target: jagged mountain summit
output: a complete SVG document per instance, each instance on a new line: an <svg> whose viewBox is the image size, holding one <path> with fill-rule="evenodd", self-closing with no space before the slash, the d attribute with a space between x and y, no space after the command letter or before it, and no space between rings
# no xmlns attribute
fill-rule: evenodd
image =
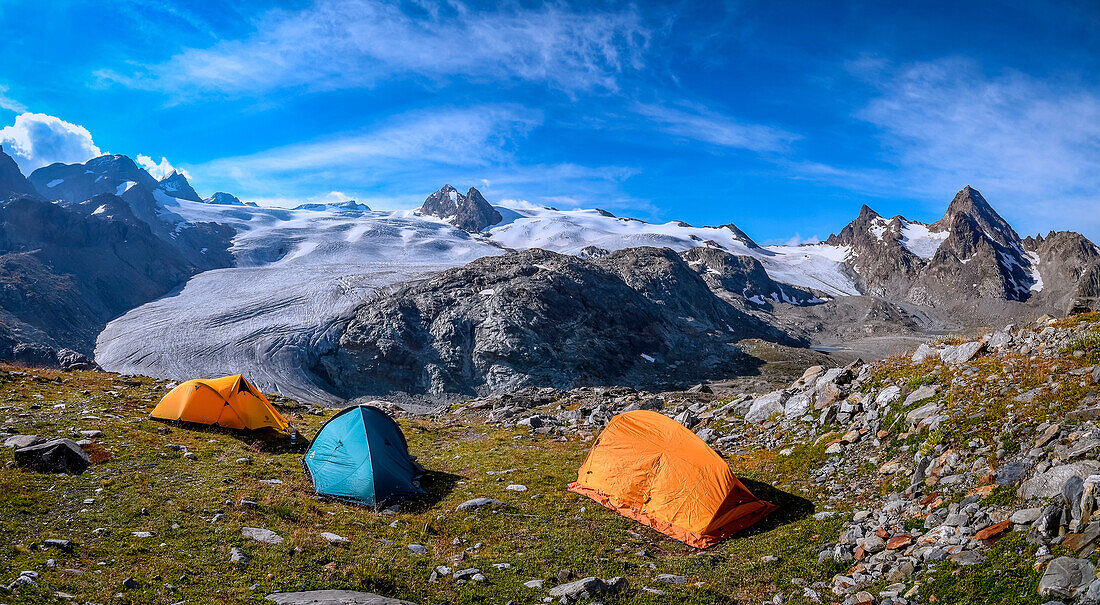
<svg viewBox="0 0 1100 605"><path fill-rule="evenodd" d="M420 214L443 219L468 232L476 233L501 222L503 218L500 213L489 204L480 191L472 186L464 196L448 184L428 197L419 209Z"/></svg>
<svg viewBox="0 0 1100 605"><path fill-rule="evenodd" d="M159 183L158 188L171 197L198 202L202 200L191 186L185 176L177 171L173 171L171 174L163 178Z"/></svg>
<svg viewBox="0 0 1100 605"><path fill-rule="evenodd" d="M1095 260L1096 246L1078 234L1058 235L1057 240L1073 240L1072 244L1058 246L1049 243L1042 251L1043 239L1023 240L976 189L967 186L955 195L942 219L928 225L907 220L900 216L886 220L865 205L855 220L825 242L830 245L848 248L845 263L850 266L860 291L867 295L943 309L972 306L975 300L1030 303L1064 312L1096 296L1088 278L1081 280ZM1070 271L1063 270L1067 264L1075 268Z"/></svg>

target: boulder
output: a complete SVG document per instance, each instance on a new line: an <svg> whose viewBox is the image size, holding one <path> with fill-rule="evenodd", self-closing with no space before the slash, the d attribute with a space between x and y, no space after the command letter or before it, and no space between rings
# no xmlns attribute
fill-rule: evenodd
<svg viewBox="0 0 1100 605"><path fill-rule="evenodd" d="M411 602L370 593L344 590L318 590L314 591L287 593L274 593L268 595L264 598L280 605L416 605Z"/></svg>
<svg viewBox="0 0 1100 605"><path fill-rule="evenodd" d="M906 414L906 420L910 426L916 426L922 421L937 415L939 411L939 405L936 403L929 403L910 411L910 412Z"/></svg>
<svg viewBox="0 0 1100 605"><path fill-rule="evenodd" d="M939 357L941 351L933 348L926 344L922 343L912 355L911 360L915 363L921 363L931 357Z"/></svg>
<svg viewBox="0 0 1100 605"><path fill-rule="evenodd" d="M957 365L968 362L972 359L984 348L985 344L983 341L973 341L954 346L949 346L944 349L940 356L942 361L948 364Z"/></svg>
<svg viewBox="0 0 1100 605"><path fill-rule="evenodd" d="M1036 498L1050 498L1060 495L1062 486L1072 477L1086 478L1091 475L1100 473L1100 462L1094 461L1082 461L1054 467L1023 482L1017 490L1018 497L1025 500Z"/></svg>
<svg viewBox="0 0 1100 605"><path fill-rule="evenodd" d="M900 396L901 388L897 386L891 386L882 390L875 399L875 404L880 407L884 407L889 405L898 400Z"/></svg>
<svg viewBox="0 0 1100 605"><path fill-rule="evenodd" d="M1050 596L1062 598L1073 598L1080 592L1084 591L1096 578L1093 564L1088 559L1078 559L1070 557L1058 557L1050 562L1039 583L1038 593L1043 596Z"/></svg>
<svg viewBox="0 0 1100 605"><path fill-rule="evenodd" d="M92 463L88 454L71 439L64 438L53 440L39 444L21 448L15 450L15 464L21 468L35 472L80 474Z"/></svg>
<svg viewBox="0 0 1100 605"><path fill-rule="evenodd" d="M60 368L67 371L86 370L93 370L98 368L97 364L89 357L74 350L66 348L61 348L57 353L57 363Z"/></svg>
<svg viewBox="0 0 1100 605"><path fill-rule="evenodd" d="M811 402L810 395L806 393L799 393L789 398L784 405L784 415L787 420L800 418L808 413L811 408Z"/></svg>
<svg viewBox="0 0 1100 605"><path fill-rule="evenodd" d="M757 423L765 421L774 415L784 413L784 404L787 399L786 391L778 390L764 395L754 400L745 418L747 422Z"/></svg>
<svg viewBox="0 0 1100 605"><path fill-rule="evenodd" d="M44 440L35 435L12 435L4 440L3 444L5 448L23 448L42 443Z"/></svg>

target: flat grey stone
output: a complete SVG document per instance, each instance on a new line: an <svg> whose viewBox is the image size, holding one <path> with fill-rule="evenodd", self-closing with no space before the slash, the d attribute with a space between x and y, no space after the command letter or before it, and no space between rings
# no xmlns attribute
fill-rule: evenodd
<svg viewBox="0 0 1100 605"><path fill-rule="evenodd" d="M283 538L274 531L262 528L247 527L243 527L241 531L242 536L266 544L278 544L283 542Z"/></svg>
<svg viewBox="0 0 1100 605"><path fill-rule="evenodd" d="M497 506L505 504L501 501L489 498L482 497L469 500L466 501L457 506L457 510L471 510L486 506Z"/></svg>
<svg viewBox="0 0 1100 605"><path fill-rule="evenodd" d="M4 447L9 448L21 448L42 443L44 440L35 435L12 435L4 440Z"/></svg>

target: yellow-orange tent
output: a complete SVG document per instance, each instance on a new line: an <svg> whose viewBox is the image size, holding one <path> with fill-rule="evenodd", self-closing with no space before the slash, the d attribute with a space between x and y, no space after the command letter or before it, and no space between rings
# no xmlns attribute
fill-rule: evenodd
<svg viewBox="0 0 1100 605"><path fill-rule="evenodd" d="M239 374L213 379L197 379L184 382L165 395L151 413L154 418L185 421L234 429L257 429L267 427L286 432L290 424L269 402L264 395Z"/></svg>
<svg viewBox="0 0 1100 605"><path fill-rule="evenodd" d="M676 421L655 412L640 410L616 415L598 438L578 473L578 480L569 485L569 490L590 497L610 509L697 548L707 548L752 525L776 509L776 505L758 499L734 476L728 464L701 439Z"/></svg>

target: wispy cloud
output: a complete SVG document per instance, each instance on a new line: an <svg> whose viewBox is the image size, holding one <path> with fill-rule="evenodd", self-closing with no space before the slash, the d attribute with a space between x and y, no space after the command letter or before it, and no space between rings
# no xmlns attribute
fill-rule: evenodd
<svg viewBox="0 0 1100 605"><path fill-rule="evenodd" d="M24 113L28 111L28 107L7 95L9 88L4 85L0 85L0 109L3 109L17 113Z"/></svg>
<svg viewBox="0 0 1100 605"><path fill-rule="evenodd" d="M542 121L541 113L512 105L481 105L471 107L427 110L396 116L374 129L298 144L279 147L249 155L224 158L191 167L191 171L200 178L229 178L250 189L269 189L290 180L338 181L368 184L379 175L434 165L476 166L506 159L513 140L523 136Z"/></svg>
<svg viewBox="0 0 1100 605"><path fill-rule="evenodd" d="M417 111L392 118L372 129L188 166L195 187L239 192L241 198L265 204L283 206L326 199L332 189L377 208L411 208L419 204L424 196L448 181L458 187L479 186L491 200L521 197L540 204L583 205L633 209L645 213L655 212L648 202L623 194L621 184L639 171L625 166L586 166L572 163L530 164L517 159L514 150L542 120L542 113L511 104L491 104Z"/></svg>
<svg viewBox="0 0 1100 605"><path fill-rule="evenodd" d="M730 116L696 104L682 104L675 106L639 103L634 106L635 112L650 122L654 128L670 135L723 147L743 149L760 152L774 152L783 150L801 136L774 127L742 121Z"/></svg>
<svg viewBox="0 0 1100 605"><path fill-rule="evenodd" d="M154 89L185 96L213 91L238 95L261 95L278 89L333 90L374 86L386 77L403 76L437 79L451 76L544 82L563 90L616 89L619 73L640 68L651 33L633 5L617 10L576 10L558 3L529 8L512 3L492 12L474 10L459 2L428 6L383 0L319 0L303 11L273 10L256 19L253 34L240 39L220 41L209 47L186 49L162 64L136 66L133 71L103 70L96 72L101 79L140 89Z"/></svg>
<svg viewBox="0 0 1100 605"><path fill-rule="evenodd" d="M1077 82L1042 80L1012 70L989 76L974 61L950 58L896 68L883 62L861 62L853 65L858 74L877 85L879 93L857 116L879 127L886 160L896 165L896 170L871 172L879 178L893 178L894 185L918 194L944 198L968 183L980 188L994 204L1005 207L1010 214L1050 226L1050 208L1058 207L1087 218L1093 229L1100 229L1100 89Z"/></svg>

